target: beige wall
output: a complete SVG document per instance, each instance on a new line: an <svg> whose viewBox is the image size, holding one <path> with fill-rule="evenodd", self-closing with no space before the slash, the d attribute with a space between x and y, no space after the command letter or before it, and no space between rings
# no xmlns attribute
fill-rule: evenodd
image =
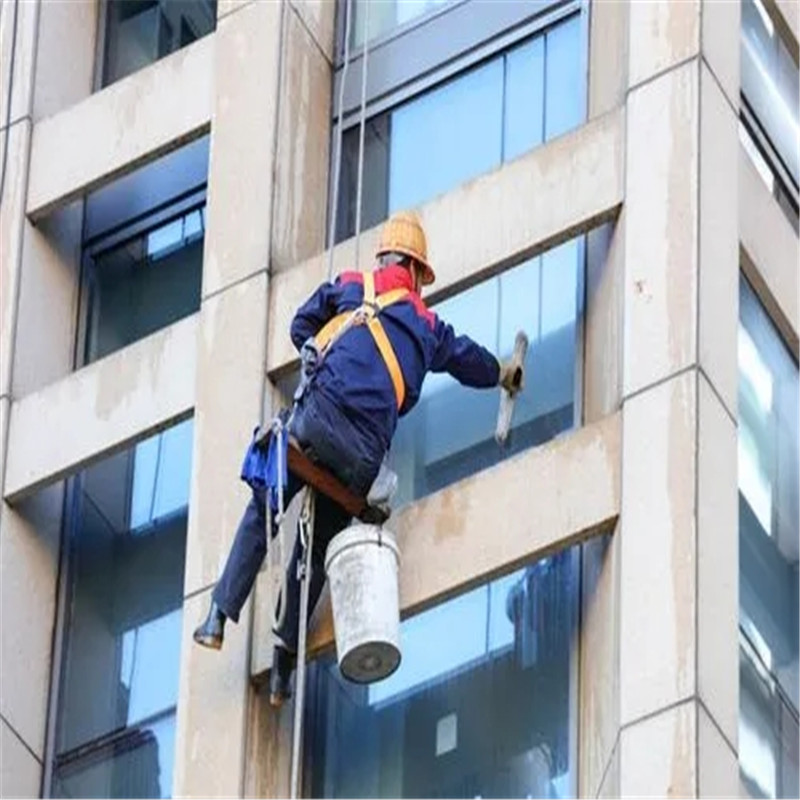
<svg viewBox="0 0 800 800"><path fill-rule="evenodd" d="M38 795L45 749L63 476L189 413L195 417L174 789L175 796L279 796L287 793L291 706L276 716L250 681L269 666L267 571L220 654L193 647L190 632L204 615L248 493L235 477L253 425L272 404L267 373L286 369L295 357L286 332L293 307L326 276L325 234L334 18L332 0L219 0L217 32L100 92L92 94L101 7L95 0L21 3L10 129L0 131L10 147L0 231L0 520L2 794ZM578 233L588 232L582 429L414 504L393 521L404 543L401 601L408 614L522 561L584 538L578 776L581 796L735 794L738 714L736 488L736 343L739 261L789 344L797 354L797 237L740 152L737 138L739 4L700 0L617 3L594 0L590 20L588 122L575 131L424 205L421 210L441 277L430 300L445 297ZM211 128L202 303L197 315L73 374L83 193ZM487 498L502 497L506 516L523 520L483 548L480 532L492 523ZM0 72L10 59L9 2L0 11ZM316 649L331 643L330 618L323 615L311 638ZM353 239L333 250L337 270L354 261ZM787 28L798 30L791 3L775 0ZM361 235L361 264L375 243L376 228ZM552 502L530 506L531 486Z"/></svg>

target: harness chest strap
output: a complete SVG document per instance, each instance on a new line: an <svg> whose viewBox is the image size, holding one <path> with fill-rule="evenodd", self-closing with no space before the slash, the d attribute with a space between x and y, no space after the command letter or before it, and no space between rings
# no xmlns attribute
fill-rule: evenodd
<svg viewBox="0 0 800 800"><path fill-rule="evenodd" d="M375 296L374 274L366 271L362 275L364 291L364 302L359 308L351 312L344 312L331 319L319 332L315 338L315 342L320 352L324 352L335 340L354 324L366 324L388 370L394 388L398 410L402 407L405 397L405 383L398 360L387 334L378 316L379 311L388 306L405 298L409 291L403 287Z"/></svg>

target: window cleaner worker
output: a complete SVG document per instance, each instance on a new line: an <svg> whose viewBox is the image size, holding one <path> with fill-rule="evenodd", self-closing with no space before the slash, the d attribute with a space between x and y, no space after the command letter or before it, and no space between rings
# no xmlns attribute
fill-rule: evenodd
<svg viewBox="0 0 800 800"><path fill-rule="evenodd" d="M309 457L321 465L358 496L366 497L388 450L400 416L407 414L418 401L426 372L447 372L464 385L479 388L502 387L515 390L513 366L499 363L493 354L466 336L457 336L452 327L427 308L420 296L421 287L433 284L436 276L428 261L426 237L417 215L401 211L390 218L382 230L374 272L344 272L333 283L322 284L296 313L291 325L290 335L302 358L302 378L288 430ZM253 488L253 494L240 523L226 566L215 588L208 617L194 632L195 642L218 650L222 645L225 619L237 621L266 554L265 519L265 489L248 479L248 461L258 443L253 442L246 458L242 476ZM298 540L286 571L287 603L281 628L273 631L277 638L270 678L271 703L278 705L288 697L299 626ZM308 616L312 614L325 582L324 557L329 540L351 523L348 514L330 499L318 493ZM376 318L341 327L341 323L368 303ZM286 506L303 484L290 473L284 494ZM271 537L278 532L274 523Z"/></svg>

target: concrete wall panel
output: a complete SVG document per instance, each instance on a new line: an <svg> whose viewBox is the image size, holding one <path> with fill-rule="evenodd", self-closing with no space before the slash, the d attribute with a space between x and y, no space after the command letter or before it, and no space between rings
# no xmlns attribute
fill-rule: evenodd
<svg viewBox="0 0 800 800"><path fill-rule="evenodd" d="M583 396L583 414L585 423L596 421L619 409L622 397L622 338L624 261L626 212L623 207L615 226L610 223L587 233L587 248Z"/></svg>
<svg viewBox="0 0 800 800"><path fill-rule="evenodd" d="M76 334L83 212L81 203L77 202L55 212L36 226L25 220L23 224L23 241L14 360L12 391L15 398L23 397L69 375L73 371Z"/></svg>
<svg viewBox="0 0 800 800"><path fill-rule="evenodd" d="M207 36L127 77L57 114L37 122L33 133L27 213L39 219L53 209L93 189L178 146L208 128L211 115L212 83L215 36Z"/></svg>
<svg viewBox="0 0 800 800"><path fill-rule="evenodd" d="M738 171L731 166L737 164L739 120L706 66L701 63L701 110L700 139L702 154L700 161L700 234L699 293L699 359L701 365L732 415L736 415L738 383L737 349L731 344L737 340L739 279L738 258L739 219L738 208Z"/></svg>
<svg viewBox="0 0 800 800"><path fill-rule="evenodd" d="M92 93L96 54L96 44L100 21L100 0L71 0L67 2L53 2L49 0L39 0L40 14L33 108L35 121L51 116L80 102Z"/></svg>
<svg viewBox="0 0 800 800"><path fill-rule="evenodd" d="M431 303L503 268L615 217L623 196L623 143L624 115L616 110L492 172L467 183L418 209L427 233L431 261L438 273L434 291L425 297ZM297 357L288 335L290 321L296 309L327 276L327 256L321 253L298 266L275 276L270 295L270 314L267 361L269 372L288 365ZM334 274L354 266L356 241L354 237L336 246L334 253ZM371 266L381 226L361 233L359 266Z"/></svg>
<svg viewBox="0 0 800 800"><path fill-rule="evenodd" d="M713 73L729 103L735 108L739 107L740 78L741 2L720 2L716 0L702 0L702 51L705 62Z"/></svg>
<svg viewBox="0 0 800 800"><path fill-rule="evenodd" d="M25 741L30 749L42 760L44 754L46 721L50 679L52 638L55 619L56 589L59 557L63 487L58 485L37 494L15 510L4 503L0 508L0 590L2 594L0 612L0 712Z"/></svg>
<svg viewBox="0 0 800 800"><path fill-rule="evenodd" d="M699 396L698 419L698 532L698 588L698 694L729 741L735 745L738 737L739 709L739 662L738 597L739 563L737 464L737 432L735 423L722 406L703 374L698 377Z"/></svg>
<svg viewBox="0 0 800 800"><path fill-rule="evenodd" d="M579 728L579 797L595 797L600 792L615 748L619 726L619 566L620 536L599 537L586 542L583 549L582 609L581 614Z"/></svg>
<svg viewBox="0 0 800 800"><path fill-rule="evenodd" d="M401 612L406 616L489 578L601 532L609 532L619 511L620 418L617 414L557 440L525 452L494 467L478 473L404 508L391 519L387 527L396 534L402 557L399 584ZM310 634L309 650L318 651L334 640L330 612L320 610L319 623ZM254 665L254 672L259 675L266 665ZM502 514L498 508L497 497L503 497Z"/></svg>
<svg viewBox="0 0 800 800"><path fill-rule="evenodd" d="M590 4L589 84L589 118L593 118L624 104L627 85L628 55L628 28L629 4L621 2L606 2L602 0L596 0Z"/></svg>
<svg viewBox="0 0 800 800"><path fill-rule="evenodd" d="M195 354L197 319L194 315L88 366L60 381L14 402L11 411L5 490L6 499L11 501L84 466L189 413L194 403Z"/></svg>
<svg viewBox="0 0 800 800"><path fill-rule="evenodd" d="M188 595L215 582L224 566L235 531L250 495L250 490L239 478L242 460L254 427L260 421L265 328L267 277L262 273L204 302L201 312L197 337L197 373L195 394L194 441L191 496L187 544L185 591Z"/></svg>
<svg viewBox="0 0 800 800"><path fill-rule="evenodd" d="M797 264L800 257L800 241L758 174L744 150L739 148L739 219L741 243L745 256L742 261L744 271L791 349L798 355L798 332L800 328L800 316L798 312L798 275Z"/></svg>
<svg viewBox="0 0 800 800"><path fill-rule="evenodd" d="M698 154L697 149L698 69L696 61L670 72L629 95L627 144L624 372L623 392L626 396L672 374L694 362L696 358L697 250L698 214ZM635 7L657 7L661 4L636 3ZM692 6L692 3L678 3L670 7Z"/></svg>
<svg viewBox="0 0 800 800"><path fill-rule="evenodd" d="M204 251L203 296L208 296L268 266L272 207L272 168L276 105L275 96L280 27L280 2L252 3L220 21L217 32L214 96L210 149L208 203L208 228Z"/></svg>
<svg viewBox="0 0 800 800"><path fill-rule="evenodd" d="M623 472L621 542L620 687L621 722L625 724L692 695L695 690L696 645L695 602L696 537L695 532L695 481L696 371L689 371L625 402L623 409Z"/></svg>
<svg viewBox="0 0 800 800"><path fill-rule="evenodd" d="M5 720L0 719L0 796L7 798L40 798L41 775L42 771L41 764L32 755L7 724Z"/></svg>
<svg viewBox="0 0 800 800"><path fill-rule="evenodd" d="M602 784L598 793L596 796L600 798L616 798L620 797L620 753L619 742L617 742L603 778Z"/></svg>
<svg viewBox="0 0 800 800"><path fill-rule="evenodd" d="M336 8L336 3L329 0L290 0L292 6L297 10L321 52L329 62L333 63Z"/></svg>
<svg viewBox="0 0 800 800"><path fill-rule="evenodd" d="M10 126L23 117L30 115L34 67L35 61L38 7L38 0L14 0L0 4L0 73L3 83L0 93L0 127L5 127L8 118ZM7 91L8 87L7 80L11 67L12 43L14 52L12 96L9 100ZM16 42L14 43L14 27L15 7L16 5Z"/></svg>
<svg viewBox="0 0 800 800"><path fill-rule="evenodd" d="M10 393L12 347L14 332L14 309L18 295L23 234L25 193L27 184L27 164L32 124L28 121L21 121L6 130L0 132L0 152L1 154L8 138L8 152L0 218L0 397ZM3 4L3 14L7 14L10 4Z"/></svg>
<svg viewBox="0 0 800 800"><path fill-rule="evenodd" d="M736 753L711 720L703 705L698 704L698 797L732 798L739 796L739 766Z"/></svg>
<svg viewBox="0 0 800 800"><path fill-rule="evenodd" d="M183 624L173 791L173 797L243 797L245 752L244 747L248 685L248 633L249 603L244 610L244 624L227 626L223 651L213 651L194 644L191 631L205 618L210 600L210 592L204 592L184 601Z"/></svg>
<svg viewBox="0 0 800 800"><path fill-rule="evenodd" d="M332 85L330 64L320 51L296 11L292 10L287 15L287 41L285 45L283 75L280 90L279 135L275 166L276 192L271 264L273 271L285 270L322 251L325 245L328 189L331 92ZM306 13L310 13L311 4L305 4Z"/></svg>
<svg viewBox="0 0 800 800"><path fill-rule="evenodd" d="M775 0L776 7L794 39L794 48L796 53L797 47L797 43L800 42L800 4L794 0Z"/></svg>
<svg viewBox="0 0 800 800"><path fill-rule="evenodd" d="M653 0L649 2L633 2L629 4L629 84L633 87L697 54L700 41L700 0L682 0L678 2L671 0Z"/></svg>
<svg viewBox="0 0 800 800"><path fill-rule="evenodd" d="M620 766L621 770L620 797L695 797L697 790L696 738L697 734L696 704L693 700L677 705L623 729L620 735Z"/></svg>

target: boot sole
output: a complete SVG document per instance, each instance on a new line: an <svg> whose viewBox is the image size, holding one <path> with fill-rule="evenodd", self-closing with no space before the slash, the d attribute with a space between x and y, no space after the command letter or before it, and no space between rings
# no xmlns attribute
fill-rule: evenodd
<svg viewBox="0 0 800 800"><path fill-rule="evenodd" d="M193 636L194 641L198 644L209 649L216 650L221 650L223 641L218 637L203 635L199 635L195 633Z"/></svg>

